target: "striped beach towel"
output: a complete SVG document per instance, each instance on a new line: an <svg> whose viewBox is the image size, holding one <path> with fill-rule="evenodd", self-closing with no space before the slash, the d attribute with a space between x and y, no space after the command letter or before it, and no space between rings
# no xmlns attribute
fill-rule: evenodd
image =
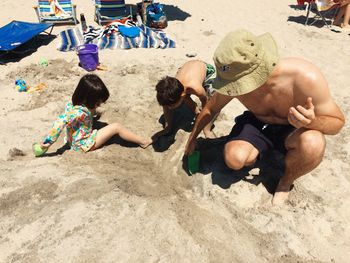
<svg viewBox="0 0 350 263"><path fill-rule="evenodd" d="M144 25L138 26L140 30L139 36L132 38L124 36L119 32L118 27L119 25L136 26L133 22L128 21L125 23L113 22L106 26L97 29L90 27L86 33L82 34L80 28L78 27L65 30L60 33L61 42L58 46L57 49L61 51L70 51L75 49L79 45L90 43L98 45L99 49L120 49L143 48L175 48L175 41L167 37L166 33L162 31L154 30Z"/></svg>

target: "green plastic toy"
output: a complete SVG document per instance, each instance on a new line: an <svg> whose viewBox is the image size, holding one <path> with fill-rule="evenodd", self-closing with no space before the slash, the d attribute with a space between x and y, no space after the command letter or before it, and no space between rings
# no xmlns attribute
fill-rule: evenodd
<svg viewBox="0 0 350 263"><path fill-rule="evenodd" d="M200 157L200 152L198 151L194 151L193 153L188 156L188 168L189 172L191 175L199 171Z"/></svg>
<svg viewBox="0 0 350 263"><path fill-rule="evenodd" d="M35 156L38 157L43 156L41 155L45 154L48 149L49 148L44 148L44 149L41 147L39 143L34 143L32 146L33 151Z"/></svg>
<svg viewBox="0 0 350 263"><path fill-rule="evenodd" d="M41 58L39 62L39 66L40 65L44 67L47 67L48 65L48 60L44 58Z"/></svg>

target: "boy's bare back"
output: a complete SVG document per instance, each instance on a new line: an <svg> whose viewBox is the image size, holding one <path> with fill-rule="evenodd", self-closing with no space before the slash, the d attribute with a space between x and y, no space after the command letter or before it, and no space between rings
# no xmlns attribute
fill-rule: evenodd
<svg viewBox="0 0 350 263"><path fill-rule="evenodd" d="M192 94L196 95L200 94L205 93L204 89L202 85L205 79L206 75L206 65L203 61L197 60L192 60L187 62L186 62L178 71L175 77L176 78L181 82L184 87L186 94Z"/></svg>

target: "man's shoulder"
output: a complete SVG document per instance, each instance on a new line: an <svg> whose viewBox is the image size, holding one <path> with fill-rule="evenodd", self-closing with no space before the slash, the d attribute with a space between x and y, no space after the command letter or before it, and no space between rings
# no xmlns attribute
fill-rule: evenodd
<svg viewBox="0 0 350 263"><path fill-rule="evenodd" d="M288 58L285 58L280 60L278 64L279 72L282 74L286 74L296 79L309 79L318 80L316 79L323 75L322 74L319 68L311 62L305 59L296 57L292 57Z"/></svg>
<svg viewBox="0 0 350 263"><path fill-rule="evenodd" d="M279 61L278 65L282 65L284 67L295 67L299 68L305 66L311 66L315 67L315 65L311 62L303 58L297 57L286 57L288 58L283 58Z"/></svg>

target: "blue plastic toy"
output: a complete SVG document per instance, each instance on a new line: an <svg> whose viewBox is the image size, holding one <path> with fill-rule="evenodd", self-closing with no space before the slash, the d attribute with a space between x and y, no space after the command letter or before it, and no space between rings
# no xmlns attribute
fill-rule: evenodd
<svg viewBox="0 0 350 263"><path fill-rule="evenodd" d="M26 92L28 88L26 82L22 79L18 79L15 81L16 89L20 92Z"/></svg>

